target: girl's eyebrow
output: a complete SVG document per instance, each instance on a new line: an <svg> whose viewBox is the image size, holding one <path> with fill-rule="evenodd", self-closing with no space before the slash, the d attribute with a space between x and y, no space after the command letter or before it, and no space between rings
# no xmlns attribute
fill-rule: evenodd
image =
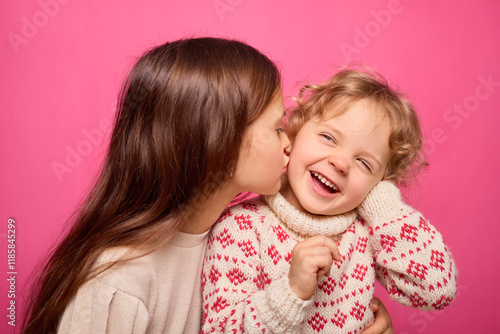
<svg viewBox="0 0 500 334"><path fill-rule="evenodd" d="M345 137L344 133L340 130L329 124L325 123L319 123L324 126L336 134L337 136L341 138Z"/></svg>
<svg viewBox="0 0 500 334"><path fill-rule="evenodd" d="M287 117L286 116L286 109L285 111L284 109L283 114L278 120L278 121L281 125L283 122L283 118Z"/></svg>

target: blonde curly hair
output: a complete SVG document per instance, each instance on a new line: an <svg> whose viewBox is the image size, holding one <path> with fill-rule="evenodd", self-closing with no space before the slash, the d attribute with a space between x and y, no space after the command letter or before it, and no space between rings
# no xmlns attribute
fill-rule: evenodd
<svg viewBox="0 0 500 334"><path fill-rule="evenodd" d="M413 105L399 92L391 88L383 77L374 71L363 68L346 67L321 84L309 84L302 87L296 100L296 106L289 112L284 126L287 134L292 141L304 124L313 118L326 119L338 116L345 112L352 104L363 99L369 100L373 107L382 112L384 116L388 118L391 129L389 145L392 154L383 179L396 181L403 186L410 180L415 177L423 166L427 165L422 150L423 142L420 123L417 113Z"/></svg>

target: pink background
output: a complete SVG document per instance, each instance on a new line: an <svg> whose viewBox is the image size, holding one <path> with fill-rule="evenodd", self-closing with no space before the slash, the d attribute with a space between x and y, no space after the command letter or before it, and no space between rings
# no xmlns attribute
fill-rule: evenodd
<svg viewBox="0 0 500 334"><path fill-rule="evenodd" d="M420 112L425 129L430 166L421 176L418 184L406 193L409 202L421 210L443 234L455 257L459 272L459 296L445 311L424 312L402 306L389 299L379 285L377 295L383 299L391 313L396 333L500 333L499 288L499 218L494 209L500 198L498 125L500 121L500 3L492 0L468 1L305 1L223 0L117 1L40 0L36 1L4 1L0 4L1 152L0 243L0 333L19 332L24 284L42 254L53 244L96 173L104 151L118 90L125 75L137 56L153 45L177 38L207 35L240 39L258 48L280 63L284 79L285 96L296 94L299 81L325 79L339 66L347 64L350 60L362 62L382 72L389 81L409 94ZM16 328L7 325L7 228L8 218L16 220Z"/></svg>

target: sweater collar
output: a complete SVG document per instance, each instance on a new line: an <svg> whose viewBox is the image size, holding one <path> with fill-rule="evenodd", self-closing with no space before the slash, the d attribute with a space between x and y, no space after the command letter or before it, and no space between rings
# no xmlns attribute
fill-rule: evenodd
<svg viewBox="0 0 500 334"><path fill-rule="evenodd" d="M264 199L271 209L273 210L280 220L292 230L304 236L309 236L322 235L329 236L338 235L346 231L354 221L357 215L354 210L344 214L332 216L322 216L301 212L292 205L279 193L271 196L264 196Z"/></svg>

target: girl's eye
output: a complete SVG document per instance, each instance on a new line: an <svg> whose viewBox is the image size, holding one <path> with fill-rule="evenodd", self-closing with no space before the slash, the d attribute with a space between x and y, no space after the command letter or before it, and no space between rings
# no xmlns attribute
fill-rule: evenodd
<svg viewBox="0 0 500 334"><path fill-rule="evenodd" d="M321 134L321 136L322 136L329 141L333 142L331 143L336 143L335 138L334 138L331 136L327 134Z"/></svg>
<svg viewBox="0 0 500 334"><path fill-rule="evenodd" d="M371 166L367 161L362 159L358 159L368 171L372 172L372 170Z"/></svg>
<svg viewBox="0 0 500 334"><path fill-rule="evenodd" d="M278 134L278 135L283 132L284 132L284 129L281 127L276 130Z"/></svg>

